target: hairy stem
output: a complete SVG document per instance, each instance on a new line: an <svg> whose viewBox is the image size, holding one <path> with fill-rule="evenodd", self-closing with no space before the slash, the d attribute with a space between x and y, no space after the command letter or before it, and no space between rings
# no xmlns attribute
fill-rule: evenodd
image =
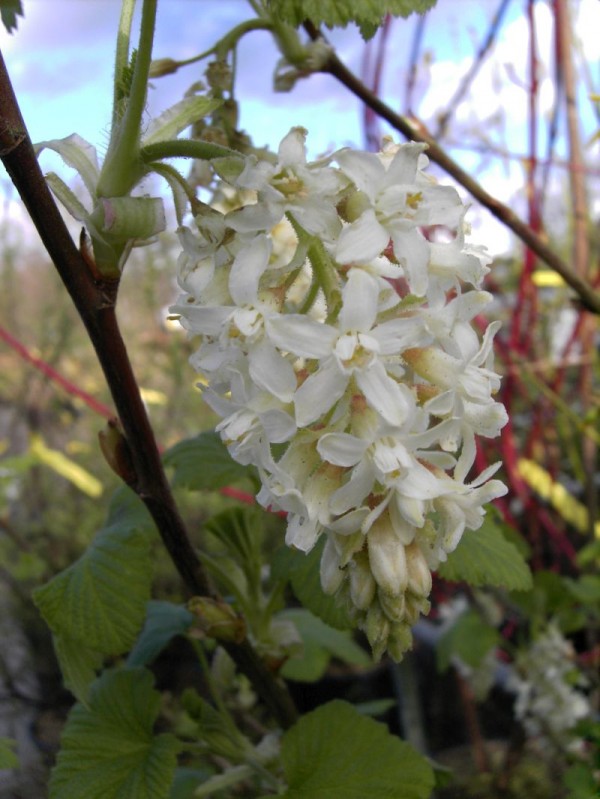
<svg viewBox="0 0 600 799"><path fill-rule="evenodd" d="M170 490L153 433L118 324L115 311L118 283L93 274L88 263L74 243L51 195L39 166L2 57L0 53L0 156L85 326L106 378L131 454L135 475L131 486L146 505L177 570L190 594L216 597L215 592L191 542ZM289 727L296 719L296 711L287 689L270 672L247 640L240 645L230 644L224 646L242 672L250 679L257 692L283 727Z"/></svg>
<svg viewBox="0 0 600 799"><path fill-rule="evenodd" d="M119 118L118 109L114 109L110 143L98 182L97 193L99 197L115 197L127 195L140 178L139 167L139 146L142 118L146 103L148 78L150 66L158 0L144 0L141 21L139 42L132 80L127 98L123 117ZM122 76L116 75L116 81Z"/></svg>

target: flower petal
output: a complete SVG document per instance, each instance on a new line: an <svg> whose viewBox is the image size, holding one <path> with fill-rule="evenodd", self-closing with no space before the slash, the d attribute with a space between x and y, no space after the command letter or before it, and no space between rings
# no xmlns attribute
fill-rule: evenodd
<svg viewBox="0 0 600 799"><path fill-rule="evenodd" d="M326 461L335 465L348 467L353 466L359 462L363 456L369 444L369 442L346 433L328 433L321 437L317 445L317 449L322 458Z"/></svg>
<svg viewBox="0 0 600 799"><path fill-rule="evenodd" d="M260 388L272 394L283 402L291 402L296 386L296 377L291 364L282 357L268 341L264 340L250 348L248 355L250 374L253 380Z"/></svg>
<svg viewBox="0 0 600 799"><path fill-rule="evenodd" d="M347 282L343 289L342 294L343 303L339 318L340 329L345 332L366 332L370 330L374 323L377 313L377 306L379 294L379 285L376 279L361 269L351 269L348 274Z"/></svg>
<svg viewBox="0 0 600 799"><path fill-rule="evenodd" d="M297 355L308 358L323 358L330 354L333 344L339 334L337 330L329 325L318 322L300 314L287 314L270 317L266 322L267 335L274 345L283 351L292 352Z"/></svg>
<svg viewBox="0 0 600 799"><path fill-rule="evenodd" d="M272 245L266 235L262 234L257 236L237 254L232 265L229 280L229 288L231 296L237 305L251 305L257 302L258 283L268 264Z"/></svg>
<svg viewBox="0 0 600 799"><path fill-rule="evenodd" d="M404 422L410 409L407 401L399 386L387 373L382 363L377 360L364 370L355 372L354 378L370 406L376 410L388 423L399 426Z"/></svg>
<svg viewBox="0 0 600 799"><path fill-rule="evenodd" d="M343 228L339 236L334 256L337 262L344 264L367 262L379 256L388 245L390 236L383 226L377 220L373 209L369 208L355 221Z"/></svg>
<svg viewBox="0 0 600 799"><path fill-rule="evenodd" d="M317 372L308 377L296 392L294 399L297 423L299 427L304 427L315 421L330 409L345 392L348 382L348 378L340 372L333 358L328 358L320 367Z"/></svg>

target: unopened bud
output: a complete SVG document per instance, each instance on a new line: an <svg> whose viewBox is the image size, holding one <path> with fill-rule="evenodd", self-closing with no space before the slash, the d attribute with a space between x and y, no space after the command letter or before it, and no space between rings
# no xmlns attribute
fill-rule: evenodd
<svg viewBox="0 0 600 799"><path fill-rule="evenodd" d="M419 619L420 615L428 615L431 606L428 600L409 593L407 593L406 600L405 621L410 626L416 624Z"/></svg>
<svg viewBox="0 0 600 799"><path fill-rule="evenodd" d="M115 418L108 421L106 427L98 432L99 445L106 461L110 467L127 485L132 486L136 483L137 477L128 443L122 430L119 421Z"/></svg>
<svg viewBox="0 0 600 799"><path fill-rule="evenodd" d="M388 619L394 623L398 624L404 620L406 612L406 598L404 593L397 596L392 596L380 590L378 594L379 602L383 611Z"/></svg>
<svg viewBox="0 0 600 799"><path fill-rule="evenodd" d="M152 78L160 77L175 73L179 69L180 63L170 58L155 59L151 62L149 70L149 77Z"/></svg>
<svg viewBox="0 0 600 799"><path fill-rule="evenodd" d="M337 591L343 581L345 573L341 567L339 558L332 537L328 535L322 554L320 564L320 575L321 585L324 593L331 595Z"/></svg>
<svg viewBox="0 0 600 799"><path fill-rule="evenodd" d="M377 583L386 593L397 596L405 591L408 583L408 576L406 562L405 549L394 533L389 517L386 513L374 522L367 535L369 559L371 571Z"/></svg>
<svg viewBox="0 0 600 799"><path fill-rule="evenodd" d="M393 626L387 643L388 651L394 661L399 662L403 659L405 653L412 648L412 633L410 627L405 624L399 624Z"/></svg>
<svg viewBox="0 0 600 799"><path fill-rule="evenodd" d="M361 191L355 191L346 199L343 205L343 218L350 223L355 221L362 215L364 211L371 207L371 203L367 195Z"/></svg>
<svg viewBox="0 0 600 799"><path fill-rule="evenodd" d="M219 91L230 92L232 88L232 70L228 63L219 59L208 64L205 73L207 82L211 88Z"/></svg>
<svg viewBox="0 0 600 799"><path fill-rule="evenodd" d="M370 606L373 600L376 589L376 584L370 569L367 555L363 552L359 552L355 556L349 569L350 587L350 593L353 604L360 610L367 610Z"/></svg>
<svg viewBox="0 0 600 799"><path fill-rule="evenodd" d="M367 636L368 640L373 652L374 659L379 660L386 648L387 643L390 630L390 623L377 603L373 603L369 609L364 627L364 631Z"/></svg>
<svg viewBox="0 0 600 799"><path fill-rule="evenodd" d="M408 589L413 593L423 597L427 597L431 591L432 585L432 580L431 573L424 556L417 543L413 542L405 549L406 563L408 575Z"/></svg>
<svg viewBox="0 0 600 799"><path fill-rule="evenodd" d="M198 625L205 635L220 641L224 641L240 643L246 638L246 628L244 620L227 603L207 597L193 597L188 603L188 609L198 620Z"/></svg>

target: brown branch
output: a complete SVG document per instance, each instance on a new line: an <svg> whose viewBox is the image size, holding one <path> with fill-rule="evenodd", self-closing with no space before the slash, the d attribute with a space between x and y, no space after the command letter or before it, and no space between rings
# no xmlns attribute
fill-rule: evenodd
<svg viewBox="0 0 600 799"><path fill-rule="evenodd" d="M520 238L536 255L561 276L576 293L582 304L593 313L600 314L600 294L594 290L588 281L573 270L524 222L507 206L491 195L447 154L430 135L423 124L413 122L397 113L370 91L340 60L336 55L332 54L322 68L323 72L331 74L355 95L405 137L428 145L428 156L469 192L474 198ZM322 36L311 22L305 22L304 25L311 38L316 39Z"/></svg>
<svg viewBox="0 0 600 799"><path fill-rule="evenodd" d="M191 542L170 490L153 433L118 324L115 311L118 281L105 280L93 275L89 264L75 245L52 197L39 166L0 52L0 156L85 326L107 381L121 424L131 457L134 474L131 486L149 510L165 546L188 591L192 594L216 597L215 592ZM226 644L225 648L238 666L251 681L258 693L282 726L289 727L296 719L296 710L284 684L276 679L246 640L241 644Z"/></svg>

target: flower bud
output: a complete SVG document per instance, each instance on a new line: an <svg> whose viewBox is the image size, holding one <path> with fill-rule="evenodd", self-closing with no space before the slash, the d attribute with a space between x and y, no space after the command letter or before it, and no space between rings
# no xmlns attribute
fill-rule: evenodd
<svg viewBox="0 0 600 799"><path fill-rule="evenodd" d="M378 604L374 602L369 609L363 629L366 635L373 652L374 659L379 660L385 650L390 630L390 624Z"/></svg>
<svg viewBox="0 0 600 799"><path fill-rule="evenodd" d="M405 624L393 625L387 644L388 652L394 661L399 662L402 660L405 653L412 648L412 633L410 627Z"/></svg>
<svg viewBox="0 0 600 799"><path fill-rule="evenodd" d="M430 570L424 557L417 543L413 542L409 546L405 548L406 564L408 575L408 590L419 596L427 597L431 591L432 585L432 579Z"/></svg>
<svg viewBox="0 0 600 799"><path fill-rule="evenodd" d="M403 593L406 589L408 582L408 576L405 552L404 546L400 543L395 535L387 512L374 522L367 535L369 559L371 571L377 583L385 592L395 596Z"/></svg>
<svg viewBox="0 0 600 799"><path fill-rule="evenodd" d="M149 78L155 78L173 74L177 71L180 65L178 62L170 58L162 58L151 61L149 72Z"/></svg>
<svg viewBox="0 0 600 799"><path fill-rule="evenodd" d="M192 598L188 603L188 610L197 617L200 629L209 637L222 641L240 643L246 638L246 628L244 619L235 612L230 605L222 601L218 601L208 597L197 597Z"/></svg>
<svg viewBox="0 0 600 799"><path fill-rule="evenodd" d="M409 593L406 593L406 600L405 621L410 626L415 625L421 614L426 615L428 614L431 606L428 600Z"/></svg>
<svg viewBox="0 0 600 799"><path fill-rule="evenodd" d="M406 596L404 593L397 596L392 596L380 590L378 593L379 602L383 611L388 619L395 623L399 623L404 620L406 613Z"/></svg>
<svg viewBox="0 0 600 799"><path fill-rule="evenodd" d="M333 540L331 535L328 535L321 558L320 565L320 575L321 585L324 593L331 595L335 593L343 582L345 574L340 564L340 560Z"/></svg>
<svg viewBox="0 0 600 799"><path fill-rule="evenodd" d="M350 593L353 604L360 610L367 610L371 604L375 595L376 585L375 581L369 567L368 556L363 552L359 552L355 556L349 567Z"/></svg>

